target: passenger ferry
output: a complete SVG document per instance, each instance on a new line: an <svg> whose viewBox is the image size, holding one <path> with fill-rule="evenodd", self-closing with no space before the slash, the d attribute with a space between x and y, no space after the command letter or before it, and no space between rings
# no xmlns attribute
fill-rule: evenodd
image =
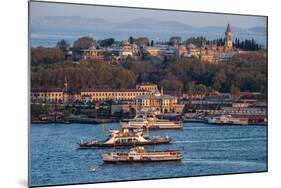
<svg viewBox="0 0 281 188"><path fill-rule="evenodd" d="M80 141L79 146L80 149L87 149L101 147L107 147L124 146L145 145L165 144L169 144L171 142L171 138L167 136L165 137L154 137L150 138L148 137L144 137L143 134L142 130L138 129L137 130L129 131L129 129L123 129L123 131L117 130L119 129L113 129L115 130L110 130L110 135L106 140L100 141L95 140L95 139L88 142L84 142L83 140Z"/></svg>
<svg viewBox="0 0 281 188"><path fill-rule="evenodd" d="M248 125L248 118L239 118L233 117L230 115L222 115L220 116L208 118L208 123L213 124L219 124L236 125Z"/></svg>
<svg viewBox="0 0 281 188"><path fill-rule="evenodd" d="M142 146L132 148L129 152L116 152L104 153L102 156L103 161L106 163L128 162L147 162L166 161L179 161L182 159L182 155L181 151L174 150L160 151L146 151L144 147Z"/></svg>
<svg viewBox="0 0 281 188"><path fill-rule="evenodd" d="M172 121L163 119L159 119L154 116L150 117L144 116L137 116L133 119L130 119L125 121L121 121L120 123L122 128L137 129L143 128L144 129L179 129L183 127L183 125L182 121Z"/></svg>

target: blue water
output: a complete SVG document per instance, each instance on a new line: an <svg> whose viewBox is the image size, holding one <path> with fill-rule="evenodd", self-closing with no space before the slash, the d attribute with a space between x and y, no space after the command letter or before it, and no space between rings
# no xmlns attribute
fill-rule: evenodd
<svg viewBox="0 0 281 188"><path fill-rule="evenodd" d="M168 162L120 164L103 164L101 156L103 152L110 152L112 149L77 150L77 143L81 139L90 139L94 137L100 139L106 138L102 133L112 128L119 128L119 123L113 123L102 126L98 125L74 124L63 124L31 125L31 185L34 186L57 184L93 183L111 181L177 177L232 173L255 172L267 171L267 126L222 126L210 125L202 123L186 123L183 129L179 130L157 130L148 132L151 135L170 136L173 140L171 144L166 145L156 146L156 149L175 149L182 150L184 157L181 162ZM88 170L92 168L96 168L96 173L89 173ZM149 146L150 149L154 149L154 146Z"/></svg>

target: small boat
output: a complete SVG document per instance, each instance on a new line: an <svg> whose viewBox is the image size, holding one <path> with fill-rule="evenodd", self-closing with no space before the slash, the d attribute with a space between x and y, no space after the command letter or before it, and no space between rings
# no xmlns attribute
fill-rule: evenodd
<svg viewBox="0 0 281 188"><path fill-rule="evenodd" d="M97 171L95 170L97 169L93 168L88 171L93 173Z"/></svg>
<svg viewBox="0 0 281 188"><path fill-rule="evenodd" d="M245 118L233 117L230 115L223 115L219 116L208 118L208 123L213 124L218 124L235 125L248 125L248 118Z"/></svg>
<svg viewBox="0 0 281 188"><path fill-rule="evenodd" d="M158 118L154 116L150 117L142 116L137 116L133 119L131 119L123 121L120 122L122 128L137 129L143 128L144 129L179 129L183 127L183 125L182 121L172 121L164 119L158 119Z"/></svg>
<svg viewBox="0 0 281 188"><path fill-rule="evenodd" d="M171 138L167 136L165 137L158 137L160 136L150 138L143 135L143 131L140 129L135 130L123 129L123 131L121 131L117 129L112 129L114 130L110 130L110 135L107 139L102 141L98 141L94 139L88 142L84 142L83 140L80 141L79 146L80 149L88 149L102 147L112 147L125 146L144 145L149 145L164 144L168 144L171 142Z"/></svg>
<svg viewBox="0 0 281 188"><path fill-rule="evenodd" d="M144 147L142 146L138 146L133 148L128 152L116 152L104 153L102 156L103 161L106 163L128 162L151 162L170 161L179 161L182 159L182 155L181 151L176 150L158 151L146 151Z"/></svg>

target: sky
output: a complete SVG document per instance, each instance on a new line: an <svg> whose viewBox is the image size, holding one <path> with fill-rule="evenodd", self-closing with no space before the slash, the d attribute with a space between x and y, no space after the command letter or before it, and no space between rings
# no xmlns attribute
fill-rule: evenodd
<svg viewBox="0 0 281 188"><path fill-rule="evenodd" d="M91 17L102 18L114 22L124 22L138 18L143 17L148 17L160 20L165 20L176 21L196 27L217 26L224 26L228 23L235 27L248 28L257 26L261 26L266 27L266 17L260 16L250 16L218 14L192 12L170 11L162 10L140 9L125 8L107 7L100 6L82 5L66 4L58 3L30 2L30 8L31 18L39 17L52 16L74 16Z"/></svg>

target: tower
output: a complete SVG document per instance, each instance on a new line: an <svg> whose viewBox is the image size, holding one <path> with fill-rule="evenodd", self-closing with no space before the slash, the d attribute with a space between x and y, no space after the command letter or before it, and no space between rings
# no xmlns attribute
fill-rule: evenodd
<svg viewBox="0 0 281 188"><path fill-rule="evenodd" d="M232 32L230 26L230 25L228 22L227 28L225 34L225 47L228 48L232 48Z"/></svg>

